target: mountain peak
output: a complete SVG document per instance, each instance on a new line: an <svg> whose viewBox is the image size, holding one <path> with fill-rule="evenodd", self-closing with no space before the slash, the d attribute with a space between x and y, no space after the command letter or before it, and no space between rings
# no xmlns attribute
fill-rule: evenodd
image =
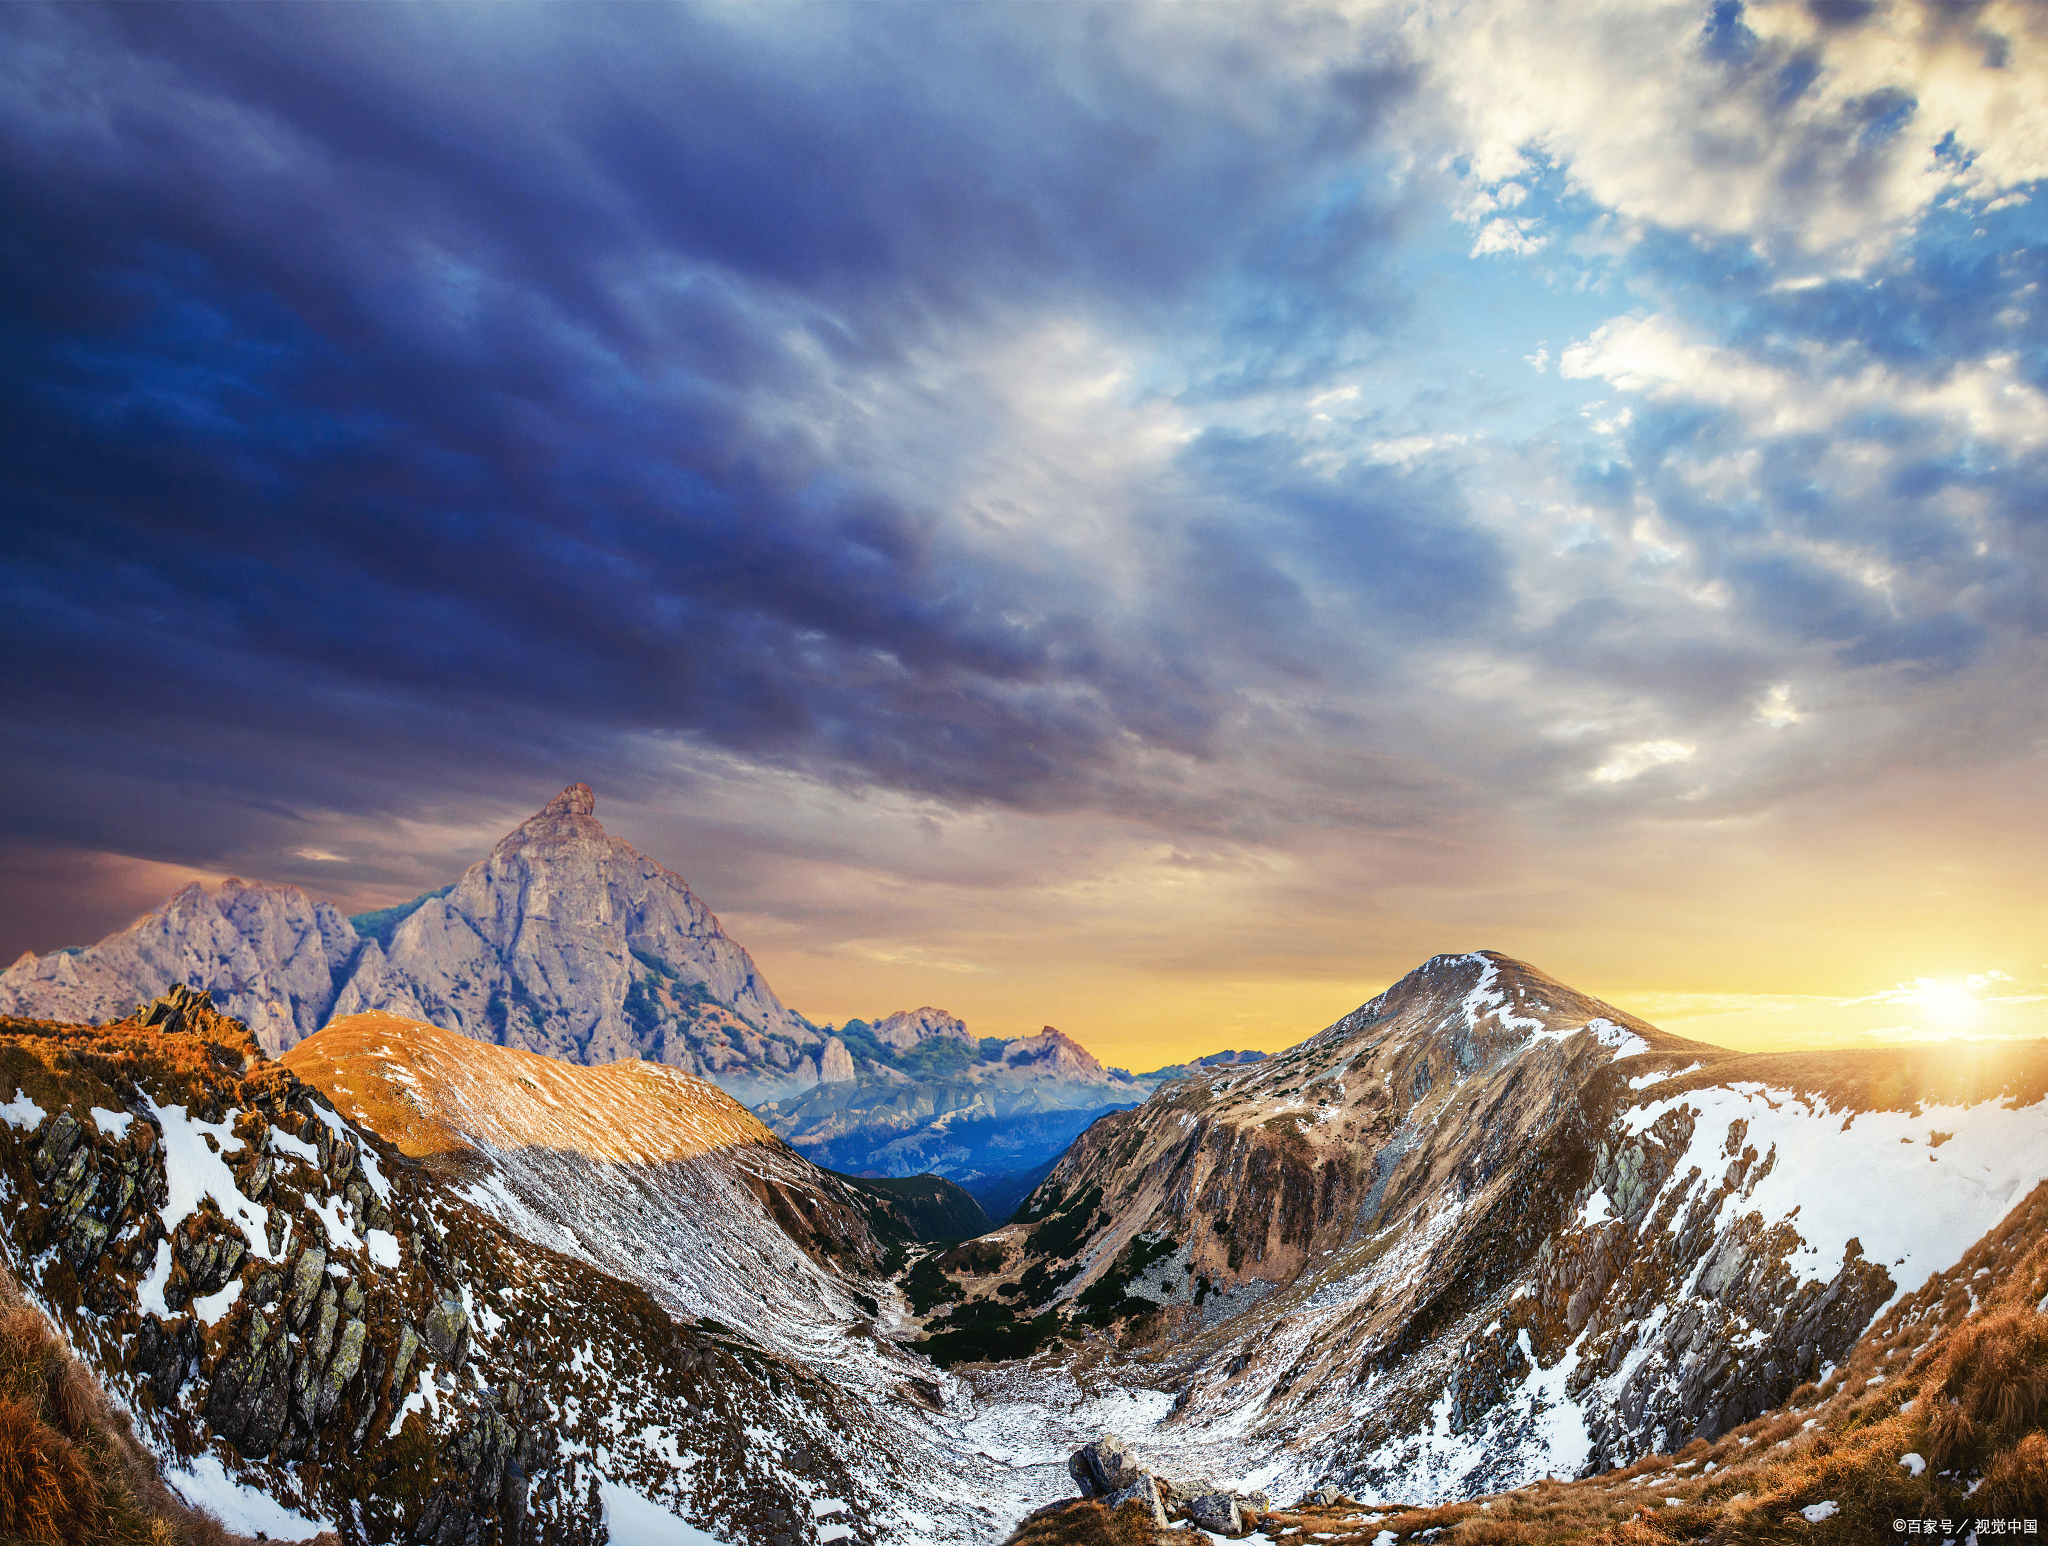
<svg viewBox="0 0 2048 1546"><path fill-rule="evenodd" d="M571 784L534 814L538 817L550 817L554 815L596 815L598 811L598 798L590 788L590 784Z"/></svg>
<svg viewBox="0 0 2048 1546"><path fill-rule="evenodd" d="M593 816L596 802L593 790L585 783L577 782L568 786L546 804L537 815L544 817L577 816Z"/></svg>

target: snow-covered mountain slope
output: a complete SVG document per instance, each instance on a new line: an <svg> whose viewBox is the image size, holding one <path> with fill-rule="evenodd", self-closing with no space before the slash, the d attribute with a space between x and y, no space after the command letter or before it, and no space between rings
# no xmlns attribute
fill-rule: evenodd
<svg viewBox="0 0 2048 1546"><path fill-rule="evenodd" d="M1882 1307L1951 1263L2048 1174L2048 1047L1741 1057L1665 1034L1502 956L1437 957L1334 1026L1270 1061L1176 1084L1085 1132L1009 1227L946 1259L967 1300L929 1326L953 1355L1090 1325L1140 1349L1116 1364L1122 1378L1173 1391L1173 1408L1148 1441L1278 1492L1319 1479L1422 1501L1619 1463L1745 1422L1842 1357Z"/></svg>
<svg viewBox="0 0 2048 1546"><path fill-rule="evenodd" d="M892 1243L912 1232L887 1204L797 1155L739 1103L709 1084L672 1068L633 1060L586 1068L512 1049L479 1045L455 1033L382 1012L342 1018L286 1055L283 1064L349 1118L445 1176L463 1198L520 1235L640 1285L682 1320L708 1317L742 1327L781 1353L880 1389L917 1373L900 1364L871 1380L837 1369L873 1341L845 1338L844 1329L874 1316L872 1289Z"/></svg>
<svg viewBox="0 0 2048 1546"><path fill-rule="evenodd" d="M118 1019L179 983L211 991L223 1010L249 1027L265 1051L275 1054L316 1030L326 1021L362 943L349 920L328 904L312 902L298 887L254 885L232 878L212 890L190 884L130 926L90 948L24 955L0 974L0 1014L93 1024Z"/></svg>
<svg viewBox="0 0 2048 1546"><path fill-rule="evenodd" d="M1265 1540L1419 1546L1435 1541L1515 1542L1519 1546L1778 1546L1853 1546L1908 1534L1968 1541L2023 1534L2045 1509L2043 1461L2048 1449L2048 1316L2039 1305L2048 1288L2048 1183L2042 1183L1951 1266L1890 1305L1841 1362L1792 1392L1785 1404L1721 1435L1563 1484L1553 1480L1442 1506L1418 1505L1397 1491L1360 1502L1327 1490L1280 1504L1259 1522ZM1061 1511L1036 1516L1004 1546L1034 1546L1075 1538L1088 1508L1070 1497ZM1141 1447L1138 1460L1158 1463L1159 1456Z"/></svg>
<svg viewBox="0 0 2048 1546"><path fill-rule="evenodd" d="M98 1028L0 1020L0 1249L8 1268L108 1382L187 1495L276 1522L273 1535L329 1527L366 1542L598 1540L600 1520L641 1516L684 1542L979 1542L997 1537L1021 1505L1001 1465L966 1448L940 1407L950 1382L876 1333L894 1303L878 1266L901 1217L800 1160L725 1096L670 1069L575 1069L379 1016L300 1045L296 1065L330 1084L345 1113L196 995L179 989L138 1018ZM401 1130L403 1144L378 1137L372 1116Z"/></svg>

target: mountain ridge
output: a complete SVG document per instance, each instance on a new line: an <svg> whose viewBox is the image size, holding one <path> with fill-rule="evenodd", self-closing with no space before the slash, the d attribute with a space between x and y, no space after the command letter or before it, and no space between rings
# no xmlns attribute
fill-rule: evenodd
<svg viewBox="0 0 2048 1546"><path fill-rule="evenodd" d="M2033 1048L1752 1058L1669 1034L1494 952L1436 957L1326 1029L1264 1062L1166 1084L1141 1107L1103 1117L1076 1141L1008 1224L942 1260L952 1294L933 1292L924 1330L937 1357L1020 1356L1076 1335L1132 1380L1176 1392L1153 1442L1284 1486L1319 1484L1433 1501L1623 1461L1746 1421L1844 1355L1883 1305L1959 1255L2048 1173L2048 1042ZM1883 1180L1867 1192L1808 1178L1844 1172Z"/></svg>

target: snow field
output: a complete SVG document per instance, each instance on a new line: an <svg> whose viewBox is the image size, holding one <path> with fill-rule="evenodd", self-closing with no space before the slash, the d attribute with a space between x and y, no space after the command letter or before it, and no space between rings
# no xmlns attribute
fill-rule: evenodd
<svg viewBox="0 0 2048 1546"><path fill-rule="evenodd" d="M1775 1153L1769 1175L1724 1201L1715 1232L1753 1212L1768 1226L1790 1219L1808 1247L1788 1263L1801 1280L1830 1281L1841 1272L1848 1240L1859 1239L1865 1258L1885 1266L1901 1294L1915 1291L1933 1274L1954 1264L2048 1173L2048 1102L2014 1109L1996 1101L1969 1107L1931 1107L1918 1111L1835 1112L1825 1101L1748 1084L1694 1091L1645 1105L1625 1114L1621 1131L1639 1136L1669 1111L1688 1106L1697 1116L1688 1149L1678 1160L1666 1190L1691 1184L1687 1174L1697 1167L1699 1184L1717 1186L1731 1159L1725 1151L1731 1122L1749 1123L1743 1142L1759 1151L1757 1170ZM1954 1134L1935 1148L1929 1141L1936 1132Z"/></svg>

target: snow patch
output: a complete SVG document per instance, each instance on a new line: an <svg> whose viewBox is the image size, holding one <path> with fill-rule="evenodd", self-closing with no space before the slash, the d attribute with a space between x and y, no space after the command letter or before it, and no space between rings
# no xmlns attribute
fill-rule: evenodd
<svg viewBox="0 0 2048 1546"><path fill-rule="evenodd" d="M95 1106L89 1109L96 1125L103 1134L118 1140L125 1139L134 1120L133 1114L128 1112L114 1112Z"/></svg>
<svg viewBox="0 0 2048 1546"><path fill-rule="evenodd" d="M1638 1091L1658 1083L1698 1071L1703 1065L1697 1061L1685 1068L1676 1070L1654 1070L1646 1074L1628 1080L1629 1089Z"/></svg>
<svg viewBox="0 0 2048 1546"><path fill-rule="evenodd" d="M1745 1141L1761 1155L1752 1175L1769 1163L1769 1174L1730 1194L1710 1228L1718 1234L1743 1216L1757 1215L1766 1229L1790 1219L1807 1246L1786 1261L1796 1278L1830 1283L1842 1271L1847 1241L1858 1239L1866 1259L1886 1265L1900 1296L1914 1292L1991 1231L2048 1172L2048 1103L2013 1108L1994 1100L1975 1106L1860 1112L1847 1130L1825 1099L1740 1084L1691 1092L1648 1103L1625 1114L1620 1127L1637 1137L1668 1113L1684 1106L1696 1116L1688 1151L1677 1159L1667 1186L1715 1185L1727 1167L1726 1134L1736 1120L1748 1123ZM1925 1140L1936 1130L1956 1135L1931 1153ZM1685 1179L1696 1168L1701 1181Z"/></svg>
<svg viewBox="0 0 2048 1546"><path fill-rule="evenodd" d="M1916 1479L1923 1475L1927 1467L1927 1463L1924 1458L1916 1452L1909 1452L1900 1458L1899 1465L1909 1471L1910 1475Z"/></svg>
<svg viewBox="0 0 2048 1546"><path fill-rule="evenodd" d="M308 1198L306 1203L324 1225L330 1246L337 1249L363 1249L364 1241L358 1237L344 1213L346 1205L344 1198L330 1195L321 1203Z"/></svg>
<svg viewBox="0 0 2048 1546"><path fill-rule="evenodd" d="M1597 1188L1581 1210L1580 1223L1582 1227L1591 1227L1608 1221L1616 1217L1611 1201L1604 1188Z"/></svg>
<svg viewBox="0 0 2048 1546"><path fill-rule="evenodd" d="M219 1293L192 1300L192 1309L203 1324L212 1327L239 1299L243 1286L242 1281L238 1278L230 1281Z"/></svg>
<svg viewBox="0 0 2048 1546"><path fill-rule="evenodd" d="M266 1234L268 1211L242 1194L223 1155L240 1151L245 1144L231 1129L240 1109L230 1109L224 1123L210 1124L190 1118L184 1105L160 1106L147 1094L143 1097L162 1134L168 1198L159 1215L168 1233L199 1209L200 1200L211 1195L227 1219L239 1226L248 1241L251 1255L260 1260L273 1260Z"/></svg>
<svg viewBox="0 0 2048 1546"><path fill-rule="evenodd" d="M32 1098L17 1087L15 1100L0 1106L0 1120L4 1120L8 1125L33 1131L42 1124L48 1113Z"/></svg>
<svg viewBox="0 0 2048 1546"><path fill-rule="evenodd" d="M1833 1517L1838 1511L1838 1504L1833 1500L1829 1500L1804 1507L1799 1512L1808 1523L1818 1523Z"/></svg>
<svg viewBox="0 0 2048 1546"><path fill-rule="evenodd" d="M728 1546L725 1542L685 1522L663 1506L618 1483L603 1480L599 1485L603 1516L613 1546ZM827 1538L820 1530L820 1540Z"/></svg>
<svg viewBox="0 0 2048 1546"><path fill-rule="evenodd" d="M164 1299L164 1291L167 1286L172 1264L171 1248L168 1239L160 1239L157 1244L157 1251L153 1268L138 1285L137 1292L138 1307L145 1312L153 1314L161 1320L169 1318L171 1313Z"/></svg>
<svg viewBox="0 0 2048 1546"><path fill-rule="evenodd" d="M335 1521L298 1514L259 1490L230 1478L218 1457L206 1453L197 1457L189 1467L165 1468L166 1479L188 1503L211 1511L230 1529L249 1536L261 1531L274 1538L303 1539L335 1528Z"/></svg>
<svg viewBox="0 0 2048 1546"><path fill-rule="evenodd" d="M364 1232L370 1259L374 1265L388 1269L397 1269L400 1265L399 1245L396 1235L389 1231L372 1228Z"/></svg>
<svg viewBox="0 0 2048 1546"><path fill-rule="evenodd" d="M269 1135L269 1144L273 1152L317 1165L318 1153L316 1146L273 1126Z"/></svg>
<svg viewBox="0 0 2048 1546"><path fill-rule="evenodd" d="M1612 1049L1613 1061L1647 1053L1652 1049L1640 1036L1602 1017L1597 1017L1587 1022L1585 1029L1603 1045Z"/></svg>

